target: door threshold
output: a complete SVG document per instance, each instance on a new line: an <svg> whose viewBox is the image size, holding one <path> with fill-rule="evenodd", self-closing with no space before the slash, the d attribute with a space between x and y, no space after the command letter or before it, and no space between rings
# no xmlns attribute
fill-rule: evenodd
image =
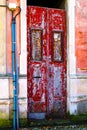
<svg viewBox="0 0 87 130"><path fill-rule="evenodd" d="M29 113L28 118L31 119L45 119L46 113Z"/></svg>

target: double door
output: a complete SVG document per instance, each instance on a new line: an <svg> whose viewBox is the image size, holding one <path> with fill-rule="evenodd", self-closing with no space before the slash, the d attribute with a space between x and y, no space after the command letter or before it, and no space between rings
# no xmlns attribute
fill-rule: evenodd
<svg viewBox="0 0 87 130"><path fill-rule="evenodd" d="M64 116L66 112L66 12L63 10L53 9L41 7L29 6L27 8L27 54L28 52L27 59L27 84L28 104L28 116L29 118L33 118L40 119L45 118L46 115L54 114L58 116Z"/></svg>

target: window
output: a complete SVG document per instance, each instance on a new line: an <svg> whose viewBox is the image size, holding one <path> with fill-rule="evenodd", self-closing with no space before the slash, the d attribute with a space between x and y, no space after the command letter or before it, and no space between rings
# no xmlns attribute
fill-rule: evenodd
<svg viewBox="0 0 87 130"><path fill-rule="evenodd" d="M63 42L62 44L63 39L62 36L62 32L60 31L54 31L53 34L53 54L52 58L53 56L53 61L61 62L63 59L63 54L62 51L63 53L62 46Z"/></svg>
<svg viewBox="0 0 87 130"><path fill-rule="evenodd" d="M42 37L42 30L36 29L31 29L31 60L37 61L41 61L42 59L42 39L41 41Z"/></svg>

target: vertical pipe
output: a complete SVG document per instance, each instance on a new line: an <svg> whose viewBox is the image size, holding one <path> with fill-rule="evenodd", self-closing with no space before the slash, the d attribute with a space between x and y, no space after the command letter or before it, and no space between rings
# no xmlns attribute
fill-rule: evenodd
<svg viewBox="0 0 87 130"><path fill-rule="evenodd" d="M18 56L17 45L15 43L15 72L16 76L15 74L16 78L15 76L16 80L16 111L17 125L17 130L19 130L19 110L18 107L19 109L18 104L18 87L19 83L18 85L19 81L18 83L19 77L19 69L18 60Z"/></svg>
<svg viewBox="0 0 87 130"><path fill-rule="evenodd" d="M15 31L15 21L12 17L12 73L14 77L14 75L15 69L15 63L14 65L15 61L15 41L16 43L15 38L16 40ZM13 76L13 80L14 78ZM15 82L14 81L14 83L15 83ZM15 87L15 84L14 85Z"/></svg>
<svg viewBox="0 0 87 130"><path fill-rule="evenodd" d="M12 73L13 79L14 93L13 91L14 97L14 102L13 100L14 109L13 124L14 130L19 130L19 125L18 110L18 69L17 65L18 67L17 62L18 64L17 59L16 44L16 24L15 17L14 19L12 14Z"/></svg>

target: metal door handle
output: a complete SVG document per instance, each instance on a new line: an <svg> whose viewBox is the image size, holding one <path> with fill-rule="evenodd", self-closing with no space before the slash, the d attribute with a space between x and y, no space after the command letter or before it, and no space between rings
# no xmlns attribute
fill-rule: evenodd
<svg viewBox="0 0 87 130"><path fill-rule="evenodd" d="M33 76L33 78L41 78L41 76Z"/></svg>

